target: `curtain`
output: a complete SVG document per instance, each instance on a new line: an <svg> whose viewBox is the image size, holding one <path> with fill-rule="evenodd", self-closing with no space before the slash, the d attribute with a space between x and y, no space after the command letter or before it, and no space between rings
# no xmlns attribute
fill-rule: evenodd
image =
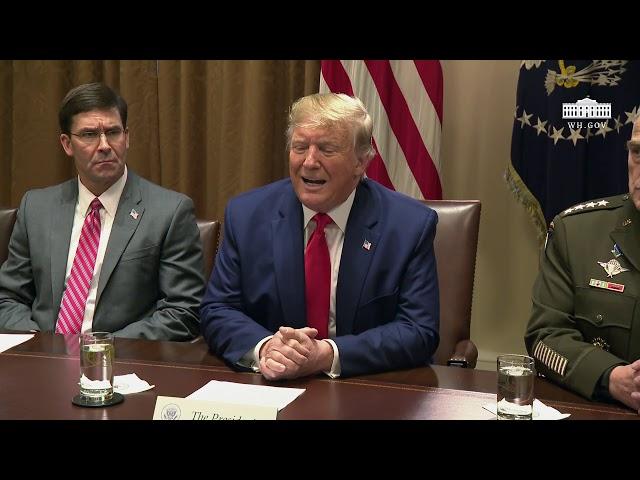
<svg viewBox="0 0 640 480"><path fill-rule="evenodd" d="M129 168L144 177L165 187L187 194L195 201L197 217L222 220L225 204L230 197L288 175L285 135L288 108L295 99L318 91L320 62L299 60L188 61L150 60L48 61L0 61L0 205L17 206L23 194L30 189L50 186L64 181L76 175L73 160L66 157L59 143L58 111L61 100L73 86L100 80L118 91L129 104L128 125L130 132L130 147L127 159Z"/></svg>

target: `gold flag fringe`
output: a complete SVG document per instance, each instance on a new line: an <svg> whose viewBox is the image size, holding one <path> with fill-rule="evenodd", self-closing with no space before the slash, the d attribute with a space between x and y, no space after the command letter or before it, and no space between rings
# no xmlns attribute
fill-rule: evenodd
<svg viewBox="0 0 640 480"><path fill-rule="evenodd" d="M529 190L513 166L510 163L504 173L504 178L512 192L518 201L522 204L532 220L537 231L537 239L541 248L544 243L547 231L547 224L538 201Z"/></svg>

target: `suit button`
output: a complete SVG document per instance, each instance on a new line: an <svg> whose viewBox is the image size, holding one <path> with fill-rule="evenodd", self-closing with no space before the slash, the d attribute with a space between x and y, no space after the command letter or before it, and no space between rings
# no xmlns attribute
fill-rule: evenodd
<svg viewBox="0 0 640 480"><path fill-rule="evenodd" d="M602 323L603 317L603 315L601 314L597 314L596 316L596 320L598 324Z"/></svg>

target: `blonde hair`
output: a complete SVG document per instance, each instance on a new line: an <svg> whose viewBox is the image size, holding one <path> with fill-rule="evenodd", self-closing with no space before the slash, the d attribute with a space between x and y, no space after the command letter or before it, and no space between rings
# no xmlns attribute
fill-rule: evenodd
<svg viewBox="0 0 640 480"><path fill-rule="evenodd" d="M300 98L291 106L288 118L288 127L286 132L287 144L287 150L290 146L294 128L331 128L337 126L341 126L349 129L353 137L355 151L358 158L367 162L373 158L376 152L372 144L372 136L373 122L364 105L358 98L349 96L345 94L327 93L317 93Z"/></svg>

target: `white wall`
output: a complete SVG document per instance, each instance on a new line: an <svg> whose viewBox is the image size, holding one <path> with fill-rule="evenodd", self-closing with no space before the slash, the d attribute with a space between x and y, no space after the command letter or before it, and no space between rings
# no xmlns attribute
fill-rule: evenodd
<svg viewBox="0 0 640 480"><path fill-rule="evenodd" d="M442 169L443 199L480 199L482 206L472 316L471 336L479 350L478 368L495 370L495 358L498 353L525 353L523 336L531 305L531 289L537 273L539 252L535 229L525 210L515 199L503 178L503 173L510 160L510 147L515 105L516 89L520 60L475 60L471 61L443 61L444 79L444 105L442 157Z"/></svg>

